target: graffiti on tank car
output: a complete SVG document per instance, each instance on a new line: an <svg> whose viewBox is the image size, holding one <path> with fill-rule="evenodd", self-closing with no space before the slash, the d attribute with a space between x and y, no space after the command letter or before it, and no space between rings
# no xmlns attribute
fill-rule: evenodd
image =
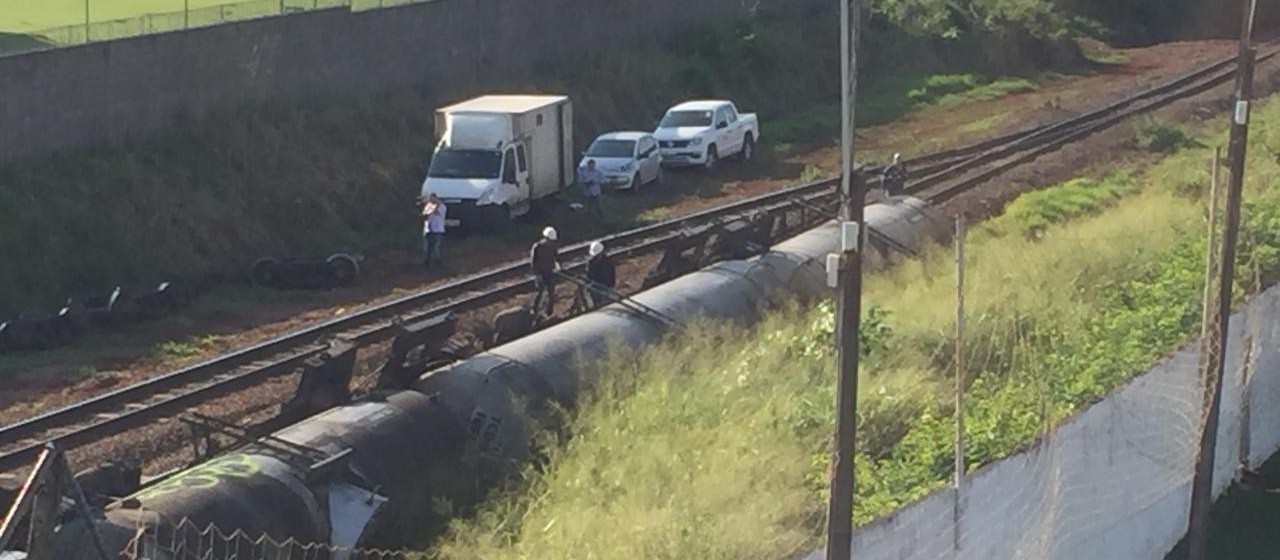
<svg viewBox="0 0 1280 560"><path fill-rule="evenodd" d="M178 491L206 489L215 487L227 480L248 478L259 473L261 469L256 458L248 455L238 454L222 457L175 475L157 484L144 489L134 496L142 501Z"/></svg>
<svg viewBox="0 0 1280 560"><path fill-rule="evenodd" d="M487 414L477 409L471 419L469 427L472 435L476 440L481 456L495 458L500 456L502 450L497 440L499 431L502 421L500 417Z"/></svg>

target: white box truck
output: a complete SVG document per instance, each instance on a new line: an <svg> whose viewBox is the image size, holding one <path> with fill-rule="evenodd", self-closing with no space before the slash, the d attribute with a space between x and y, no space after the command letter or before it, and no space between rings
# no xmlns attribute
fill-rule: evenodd
<svg viewBox="0 0 1280 560"><path fill-rule="evenodd" d="M435 114L437 145L421 193L423 197L433 192L447 204L448 226L500 226L529 211L532 201L554 194L575 182L572 104L565 96L493 96L481 97L440 109Z"/></svg>

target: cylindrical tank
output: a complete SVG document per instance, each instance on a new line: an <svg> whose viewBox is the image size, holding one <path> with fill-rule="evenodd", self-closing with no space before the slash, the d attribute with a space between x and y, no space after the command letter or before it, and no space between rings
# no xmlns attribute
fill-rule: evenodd
<svg viewBox="0 0 1280 560"><path fill-rule="evenodd" d="M453 507L470 505L484 489L521 466L537 451L532 436L539 427L556 425L559 407L572 407L584 384L599 375L600 362L613 347L635 348L658 341L669 330L668 324L613 304L421 377L412 390L369 398L329 410L243 448L149 486L124 503L109 508L101 528L109 547L119 551L142 523L157 520L168 527L186 519L191 527L218 526L222 531L343 546L397 547L429 530L442 528ZM830 222L775 246L771 252L752 260L723 262L633 296L635 301L681 324L702 317L750 322L779 297L810 299L826 294L825 256L839 248L839 226ZM942 239L948 230L919 200L907 199L867 207L867 225L885 237L864 252L870 269L881 265L894 246L917 252L931 239ZM68 559L93 557L82 530L73 523L62 527L59 541ZM337 458L337 468L317 468Z"/></svg>
<svg viewBox="0 0 1280 560"><path fill-rule="evenodd" d="M470 430L479 443L488 468L509 472L528 459L532 417L528 412L528 402L541 402L548 393L559 406L572 407L585 381L596 378L600 362L613 347L635 348L658 341L668 329L664 324L615 304L538 332L474 357L432 372L419 379L413 388L427 394L439 394L442 401ZM826 294L825 256L839 250L839 227L834 221L776 245L771 252L751 260L722 262L632 296L635 301L681 323L704 317L752 322L777 297L811 299ZM869 270L884 265L895 246L916 252L931 241L944 239L947 231L943 223L921 200L906 198L867 207L867 226L890 241L872 239L867 254Z"/></svg>
<svg viewBox="0 0 1280 560"><path fill-rule="evenodd" d="M288 539L350 547L374 544L380 547L407 545L434 528L442 528L451 514L448 503L474 503L475 483L465 465L467 437L452 415L424 393L405 391L371 397L321 413L239 450L181 472L146 488L107 510L101 532L110 537L109 548L121 550L120 535L131 536L139 527L150 526L166 541L198 540L198 533L211 526L228 535L240 529L250 541L263 535L279 542ZM82 533L64 527L66 550L90 551Z"/></svg>

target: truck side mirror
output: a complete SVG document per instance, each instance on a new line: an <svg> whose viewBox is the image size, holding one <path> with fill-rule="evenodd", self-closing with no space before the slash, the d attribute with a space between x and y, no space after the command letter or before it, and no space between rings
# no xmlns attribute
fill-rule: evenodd
<svg viewBox="0 0 1280 560"><path fill-rule="evenodd" d="M728 123L723 121L717 123L716 128L719 129L724 129L728 127Z"/></svg>

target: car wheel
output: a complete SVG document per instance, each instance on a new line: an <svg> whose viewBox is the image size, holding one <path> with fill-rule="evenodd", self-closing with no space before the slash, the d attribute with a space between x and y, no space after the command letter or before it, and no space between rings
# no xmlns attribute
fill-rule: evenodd
<svg viewBox="0 0 1280 560"><path fill-rule="evenodd" d="M752 160L754 156L755 142L753 137L750 133L745 136L743 147L741 151L741 157L743 161L748 161Z"/></svg>
<svg viewBox="0 0 1280 560"><path fill-rule="evenodd" d="M664 168L662 165L658 165L656 170L655 177L652 182L653 184L657 185L662 183L664 178Z"/></svg>
<svg viewBox="0 0 1280 560"><path fill-rule="evenodd" d="M633 193L639 193L640 189L642 185L642 175L638 170L634 175L631 181L631 189Z"/></svg>
<svg viewBox="0 0 1280 560"><path fill-rule="evenodd" d="M713 144L708 147L704 165L704 169L709 170L714 169L718 159L718 151L716 145Z"/></svg>

